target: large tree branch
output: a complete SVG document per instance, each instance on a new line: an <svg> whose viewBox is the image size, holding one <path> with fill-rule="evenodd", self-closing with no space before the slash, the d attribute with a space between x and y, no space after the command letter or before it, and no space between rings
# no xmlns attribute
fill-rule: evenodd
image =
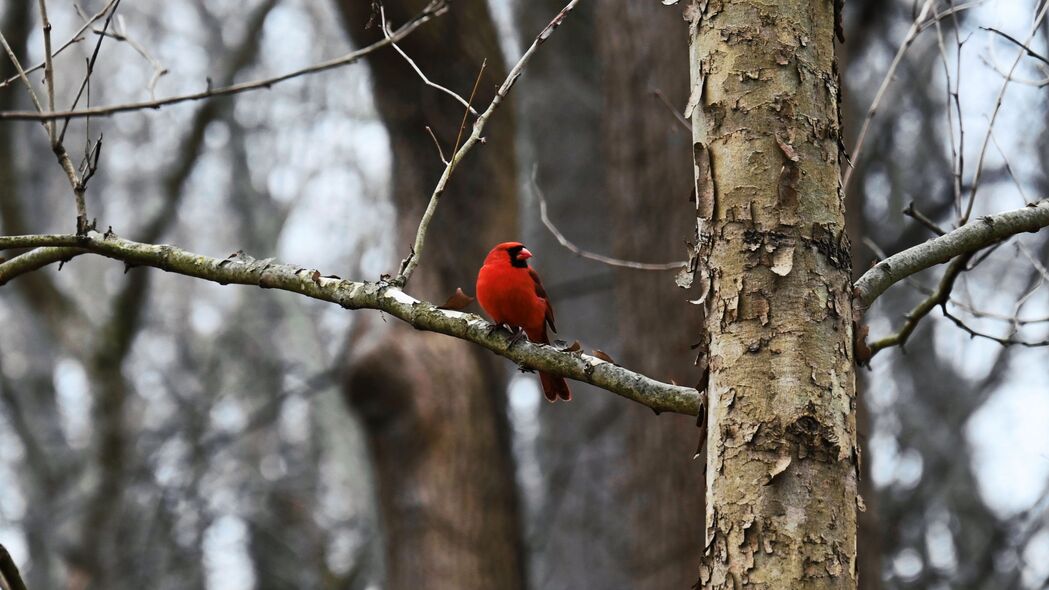
<svg viewBox="0 0 1049 590"><path fill-rule="evenodd" d="M85 251L76 248L56 247L43 247L34 249L5 261L0 257L0 287L12 279L47 266L54 263L67 261Z"/></svg>
<svg viewBox="0 0 1049 590"><path fill-rule="evenodd" d="M577 352L560 351L552 347L523 341L511 345L510 335L505 330L493 330L493 325L474 314L440 309L428 302L419 301L387 282L358 282L322 275L317 270L276 263L271 259L257 260L239 253L220 259L194 254L173 246L146 244L119 238L110 232L89 231L86 235L32 235L0 237L0 250L33 247L75 248L121 261L130 266L147 266L223 284L238 284L279 289L338 304L347 309L373 309L383 311L421 330L437 332L473 342L524 366L591 384L647 406L657 412L668 411L690 415L698 414L701 397L695 389L661 382L595 357Z"/></svg>
<svg viewBox="0 0 1049 590"><path fill-rule="evenodd" d="M895 283L911 275L931 267L948 261L957 256L976 251L1023 232L1035 232L1049 225L1049 198L1020 209L983 217L938 237L895 254L881 261L861 276L854 284L854 300L861 311L867 309L879 295Z"/></svg>

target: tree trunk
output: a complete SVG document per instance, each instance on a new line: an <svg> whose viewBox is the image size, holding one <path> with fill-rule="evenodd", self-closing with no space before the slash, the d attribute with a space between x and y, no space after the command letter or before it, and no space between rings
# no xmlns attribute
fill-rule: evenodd
<svg viewBox="0 0 1049 590"><path fill-rule="evenodd" d="M396 325L359 339L353 350L345 382L348 400L362 416L376 470L380 515L385 537L386 589L513 589L525 587L524 555L508 420L505 407L506 374L504 361L469 343ZM511 107L504 107L486 128L486 144L474 150L452 178L428 232L428 248L408 289L428 300L444 300L459 286L472 293L476 272L490 246L516 236L517 179ZM389 49L372 55L369 62L378 111L389 133L393 156L392 198L398 214L396 252L404 255L443 165L426 126L432 127L447 156L451 152L465 108L452 98L425 85L402 56ZM432 80L468 97L484 58L488 62L473 103L484 108L507 71L485 0L463 0L398 44ZM357 0L338 1L349 33L359 47L382 37L376 20L369 29L373 3ZM384 3L387 19L396 24L413 17L427 2L423 0Z"/></svg>
<svg viewBox="0 0 1049 590"><path fill-rule="evenodd" d="M726 3L693 1L686 11L692 44L693 120L699 226L711 287L707 300L709 345L707 499L705 552L699 580L704 588L734 588L746 583L761 588L856 588L857 463L848 240L844 236L844 207L839 180L838 83L834 52L834 3L826 0L763 2L748 0Z"/></svg>

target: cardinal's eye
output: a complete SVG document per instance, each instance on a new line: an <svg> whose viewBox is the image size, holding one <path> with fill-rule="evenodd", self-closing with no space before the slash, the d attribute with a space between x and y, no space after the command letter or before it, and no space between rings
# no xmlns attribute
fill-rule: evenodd
<svg viewBox="0 0 1049 590"><path fill-rule="evenodd" d="M527 267L527 261L519 258L520 253L524 248L524 246L515 246L507 249L511 265L519 268L523 267Z"/></svg>

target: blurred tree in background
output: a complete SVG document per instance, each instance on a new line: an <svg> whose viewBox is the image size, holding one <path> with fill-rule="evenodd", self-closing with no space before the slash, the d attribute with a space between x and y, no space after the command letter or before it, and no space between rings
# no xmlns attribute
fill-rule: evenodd
<svg viewBox="0 0 1049 590"><path fill-rule="evenodd" d="M692 460L700 433L690 417L661 414L576 382L572 404L543 404L533 377L471 344L282 292L225 287L87 256L13 279L0 292L0 543L11 552L30 588L686 588L694 583L703 546L703 460ZM702 320L668 273L617 268L581 258L562 248L539 219L539 190L554 224L579 247L628 260L659 263L682 259L693 227L691 136L677 119L689 97L686 30L680 7L642 0L583 1L534 59L451 182L430 228L427 253L409 291L439 303L459 286L472 293L475 272L492 243L524 237L556 306L562 338L607 351L617 362L658 379L694 386L701 377L690 342ZM454 98L425 84L400 54L386 47L360 65L290 80L266 90L70 123L65 141L76 161L104 133L98 171L87 192L90 215L128 238L218 255L238 251L370 280L392 271L407 249L433 186L453 146L465 110ZM1049 459L1046 349L1001 346L969 335L934 310L905 344L877 354L860 381L864 513L860 514L859 567L862 588L1044 588L1049 582ZM978 214L1017 208L1047 195L1044 67L1033 57L1009 71L1018 48L982 27L998 28L1022 40L1034 23L1033 51L1047 55L1043 2L852 0L845 5L845 43L839 47L846 146L850 151L911 24L921 19L875 112L846 191L855 275L881 257L934 237L926 226L900 213L909 204L948 231L958 218L958 198L979 190ZM287 0L164 2L121 3L111 24L99 17L55 62L59 109L69 107L103 27L108 27L90 87L90 106L147 100L272 76L365 46L383 36L372 2ZM473 105L486 105L507 71L564 2L462 0L397 44L431 80L468 98L485 60ZM1049 243L1041 234L1001 245L957 283L949 309L979 330L1045 339ZM0 121L0 228L5 235L69 231L69 188L37 123ZM44 58L37 2L0 1L0 31L24 65ZM938 282L942 268L891 289L867 316L873 340L893 331ZM114 3L92 0L79 7L48 3L55 46ZM973 177L997 92L1011 80L978 181ZM17 80L0 87L0 112L33 107ZM395 27L420 11L425 1L389 0L383 10ZM16 75L7 58L0 60L3 81Z"/></svg>

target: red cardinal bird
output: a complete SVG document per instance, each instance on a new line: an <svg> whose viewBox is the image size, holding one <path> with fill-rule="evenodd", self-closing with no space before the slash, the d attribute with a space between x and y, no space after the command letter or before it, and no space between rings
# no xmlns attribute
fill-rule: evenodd
<svg viewBox="0 0 1049 590"><path fill-rule="evenodd" d="M554 314L538 274L528 266L527 261L533 254L519 242L506 242L497 245L488 254L477 278L476 293L479 304L495 323L523 329L529 340L536 343L549 344L545 323L556 333ZM563 378L540 372L540 377L545 396L551 402L561 399L571 400L571 391Z"/></svg>

